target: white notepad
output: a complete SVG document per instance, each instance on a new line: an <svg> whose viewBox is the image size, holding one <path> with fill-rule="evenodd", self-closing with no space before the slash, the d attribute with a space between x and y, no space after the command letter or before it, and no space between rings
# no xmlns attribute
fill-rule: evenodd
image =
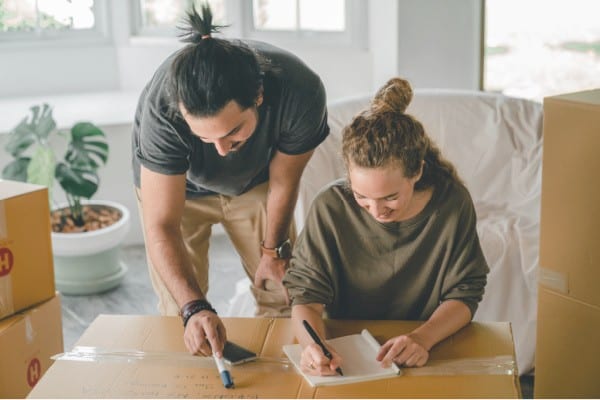
<svg viewBox="0 0 600 400"><path fill-rule="evenodd" d="M300 344L288 345L283 345L283 350L299 372L303 375L307 382L312 386L321 386L338 385L379 379L397 376L401 374L401 370L394 364L387 368L381 367L380 362L376 360L376 356L380 349L380 345L370 333L364 328L360 334L357 334L339 337L327 341L342 358L343 362L341 367L345 376L330 376L324 377L305 374L301 369L300 362L302 347Z"/></svg>

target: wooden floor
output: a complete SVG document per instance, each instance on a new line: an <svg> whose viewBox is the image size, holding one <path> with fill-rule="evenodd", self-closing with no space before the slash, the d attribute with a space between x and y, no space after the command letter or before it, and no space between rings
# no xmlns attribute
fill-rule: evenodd
<svg viewBox="0 0 600 400"><path fill-rule="evenodd" d="M157 298L152 288L147 268L144 246L132 246L121 249L121 254L123 261L128 267L128 271L122 284L115 289L101 294L86 296L62 296L62 311L64 342L65 350L70 350L89 324L100 314L130 314L157 315ZM248 282L237 254L225 235L215 235L211 240L209 251L210 273L208 298L221 316L227 312L230 299L236 294L236 282L244 281Z"/></svg>

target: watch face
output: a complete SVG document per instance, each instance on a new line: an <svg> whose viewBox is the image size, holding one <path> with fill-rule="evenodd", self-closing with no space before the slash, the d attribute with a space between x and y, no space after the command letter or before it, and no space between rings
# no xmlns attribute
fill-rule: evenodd
<svg viewBox="0 0 600 400"><path fill-rule="evenodd" d="M292 246L290 241L289 239L287 240L281 244L281 246L277 249L278 257L284 259L290 259L292 255Z"/></svg>

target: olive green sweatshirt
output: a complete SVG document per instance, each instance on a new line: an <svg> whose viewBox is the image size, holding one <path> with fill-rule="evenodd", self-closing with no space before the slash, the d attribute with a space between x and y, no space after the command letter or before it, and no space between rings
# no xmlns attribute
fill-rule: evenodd
<svg viewBox="0 0 600 400"><path fill-rule="evenodd" d="M418 215L402 222L380 223L357 204L345 181L340 180L323 189L313 202L304 228L296 242L290 266L283 278L293 304L323 303L330 318L343 319L372 319L427 320L442 301L453 299L463 301L474 314L482 297L489 269L481 249L476 229L476 216L472 200L467 190L462 184L449 181L435 187L431 199Z"/></svg>

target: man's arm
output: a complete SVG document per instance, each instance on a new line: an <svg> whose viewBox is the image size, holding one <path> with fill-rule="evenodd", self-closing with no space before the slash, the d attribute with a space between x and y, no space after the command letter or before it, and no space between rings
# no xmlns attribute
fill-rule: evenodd
<svg viewBox="0 0 600 400"><path fill-rule="evenodd" d="M185 175L165 175L154 172L142 166L141 171L141 200L147 249L153 265L167 288L180 308L190 301L205 298L193 275L191 261L186 251L180 227L185 201ZM208 355L212 353L205 339L209 341L213 349L222 349L225 339L225 331L219 318L210 311L201 311L190 318L186 327L184 339L189 350L193 353L201 352Z"/></svg>
<svg viewBox="0 0 600 400"><path fill-rule="evenodd" d="M267 223L264 241L264 246L268 248L274 248L288 238L289 227L293 217L293 212L298 196L299 184L303 171L314 151L310 151L299 155L288 155L277 151L269 166L269 188L267 198ZM263 255L255 276L255 286L262 288L265 280L269 279L281 284L287 263L272 258L267 255Z"/></svg>

